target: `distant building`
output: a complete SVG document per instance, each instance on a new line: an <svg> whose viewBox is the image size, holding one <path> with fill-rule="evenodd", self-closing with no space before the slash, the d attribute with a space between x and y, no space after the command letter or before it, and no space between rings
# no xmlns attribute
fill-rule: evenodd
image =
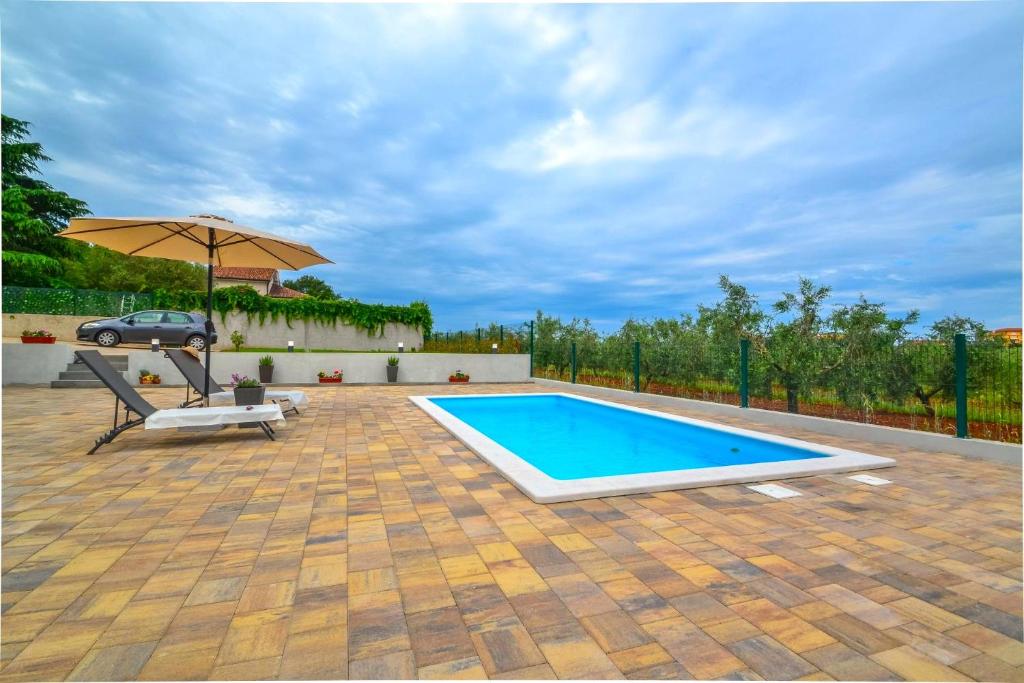
<svg viewBox="0 0 1024 683"><path fill-rule="evenodd" d="M1015 345L1021 345L1024 341L1024 337L1022 337L1022 328L1019 327L1015 328L1001 328L991 331L992 336L1002 339L1004 342Z"/></svg>
<svg viewBox="0 0 1024 683"><path fill-rule="evenodd" d="M297 298L305 296L302 292L282 286L278 271L272 268L228 267L215 266L213 274L214 280L213 289L245 285L251 286L261 294L276 298Z"/></svg>

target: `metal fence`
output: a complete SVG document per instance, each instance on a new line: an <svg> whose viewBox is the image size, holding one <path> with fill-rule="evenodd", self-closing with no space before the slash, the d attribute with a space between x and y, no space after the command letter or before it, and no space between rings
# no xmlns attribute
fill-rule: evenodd
<svg viewBox="0 0 1024 683"><path fill-rule="evenodd" d="M479 327L469 330L445 331L435 331L424 336L423 351L439 353L508 353L513 354L530 353L532 322L508 325L495 323L485 327Z"/></svg>
<svg viewBox="0 0 1024 683"><path fill-rule="evenodd" d="M15 313L92 316L120 316L136 311L153 308L153 295L149 293L117 292L81 289L61 289L2 286L2 301L4 313Z"/></svg>
<svg viewBox="0 0 1024 683"><path fill-rule="evenodd" d="M604 339L600 344L571 342L534 353L533 375L537 377L756 408L1007 442L1021 442L1021 347L992 342L970 343L960 334L955 341L913 340L858 355L847 353L842 341L819 345L794 368L774 357L769 350L755 348L747 341L724 347L705 342L678 344Z"/></svg>

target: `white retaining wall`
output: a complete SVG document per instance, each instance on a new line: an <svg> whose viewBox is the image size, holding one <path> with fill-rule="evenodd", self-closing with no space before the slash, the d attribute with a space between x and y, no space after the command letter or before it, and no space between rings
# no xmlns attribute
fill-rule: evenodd
<svg viewBox="0 0 1024 683"><path fill-rule="evenodd" d="M74 361L72 348L65 344L38 344L2 343L2 384L40 384L48 386L51 380L57 379L58 373L66 369L67 364Z"/></svg>
<svg viewBox="0 0 1024 683"><path fill-rule="evenodd" d="M343 370L345 383L386 383L386 361L390 354L400 357L398 381L402 383L447 383L449 375L459 370L469 374L473 383L529 382L529 354L480 354L410 353L395 354L377 353L271 353L275 360L273 383L293 385L318 383L317 373L320 369L329 372L338 369ZM170 360L162 352L130 351L129 356L129 378L137 384L139 369L146 369L161 376L161 385L184 386L184 379ZM230 381L232 372L258 378L258 359L265 354L254 353L214 352L212 356L212 376L218 383L226 386Z"/></svg>

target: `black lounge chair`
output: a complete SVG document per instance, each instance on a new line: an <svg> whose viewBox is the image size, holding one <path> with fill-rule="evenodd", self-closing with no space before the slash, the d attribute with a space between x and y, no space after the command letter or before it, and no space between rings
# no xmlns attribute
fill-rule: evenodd
<svg viewBox="0 0 1024 683"><path fill-rule="evenodd" d="M279 406L234 406L210 408L161 410L150 404L126 381L120 371L114 369L98 350L75 351L76 358L86 365L115 396L114 426L95 441L95 446L87 453L92 454L101 446L113 441L120 433L153 420L146 428L162 428L250 423L254 422L253 418L258 417L257 423L263 430L267 437L273 440L273 431L267 422L273 419L283 419ZM124 421L118 425L118 416L121 402L125 407ZM132 412L139 417L130 419Z"/></svg>
<svg viewBox="0 0 1024 683"><path fill-rule="evenodd" d="M205 369L199 360L183 349L167 349L164 354L176 367L186 380L186 399L178 406L183 408L202 402L204 398ZM283 412L293 411L299 415L299 406L305 406L308 402L304 392L296 390L285 391L267 390L265 394L265 399L275 403L287 402L289 407ZM209 385L211 403L226 405L233 404L233 392L225 389L210 376ZM193 391L197 394L193 398Z"/></svg>

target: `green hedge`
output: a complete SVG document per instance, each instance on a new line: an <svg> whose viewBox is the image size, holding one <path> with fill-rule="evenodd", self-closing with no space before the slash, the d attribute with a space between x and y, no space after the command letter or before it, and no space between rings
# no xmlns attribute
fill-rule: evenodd
<svg viewBox="0 0 1024 683"><path fill-rule="evenodd" d="M2 290L3 311L10 314L17 313L57 315L101 316L112 317L125 315L132 312L153 308L152 295L145 293L119 292L81 289L64 289L4 286Z"/></svg>
<svg viewBox="0 0 1024 683"><path fill-rule="evenodd" d="M249 322L256 318L262 324L268 317L274 321L283 317L290 328L294 319L335 325L340 321L371 333L382 334L387 323L398 323L418 328L428 335L432 328L432 315L427 302L417 301L405 306L363 303L353 299L333 300L322 300L309 297L282 299L261 295L249 285L215 289L213 293L213 309L219 313L222 321L226 321L227 314L236 311L246 314ZM206 292L188 291L170 292L159 290L153 294L154 308L194 311L206 311Z"/></svg>

